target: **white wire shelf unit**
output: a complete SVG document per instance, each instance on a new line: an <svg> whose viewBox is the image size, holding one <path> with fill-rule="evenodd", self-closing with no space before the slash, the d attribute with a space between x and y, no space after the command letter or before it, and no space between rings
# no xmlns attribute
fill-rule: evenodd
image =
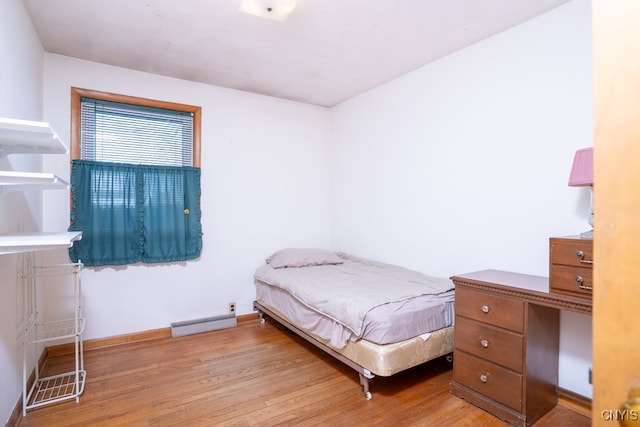
<svg viewBox="0 0 640 427"><path fill-rule="evenodd" d="M22 269L23 277L23 316L24 330L22 339L23 347L23 416L27 415L27 410L69 399L77 399L83 393L86 375L84 368L82 335L84 328L84 319L82 314L80 272L82 268L82 263L35 267L33 252L45 250L70 247L83 236L81 232L0 234L0 255L24 253ZM68 154L68 148L48 123L0 117L0 158L12 154ZM73 283L73 314L68 318L54 321L42 322L39 317L37 301L39 287L47 285L47 276L53 285ZM53 174L36 172L0 171L0 194L11 191L59 189L68 188L69 184ZM58 340L72 341L74 346L74 368L69 372L41 378L36 353L44 349L44 343ZM68 275L73 279L54 279L50 276ZM33 378L28 372L33 365Z"/></svg>
<svg viewBox="0 0 640 427"><path fill-rule="evenodd" d="M23 416L27 415L28 410L47 405L73 399L79 402L79 397L83 392L86 379L86 372L84 368L83 343L84 320L82 311L81 282L80 273L83 267L82 263L60 264L48 266L31 266L32 258L27 257L30 261L25 270L29 272L23 276L24 286L24 317L23 358ZM67 372L41 378L40 368L37 362L29 359L29 347L37 349L39 344L53 341L72 341L74 348L74 360L72 369ZM38 286L56 286L69 285L68 281L72 281L73 293L73 315L67 319L43 322L39 320L38 303ZM72 278L68 280L48 282L52 276L64 276ZM33 382L29 388L29 365L34 364Z"/></svg>

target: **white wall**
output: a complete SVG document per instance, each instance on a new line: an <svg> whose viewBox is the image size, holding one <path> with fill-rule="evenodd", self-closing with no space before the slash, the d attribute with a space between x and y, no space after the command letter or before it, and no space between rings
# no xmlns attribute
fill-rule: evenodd
<svg viewBox="0 0 640 427"><path fill-rule="evenodd" d="M488 268L509 270L548 276L548 238L579 233L588 229L586 214L589 198L587 190L566 186L575 149L593 145L591 37L591 7L589 0L575 0L542 16L451 55L337 106L333 112L334 142L332 204L333 248L410 267L435 275L447 276ZM587 371L591 363L591 319L569 318L580 327L567 329L566 314L562 315L561 350L572 350L570 359L560 357L560 386L590 397ZM570 348L567 337L581 346Z"/></svg>
<svg viewBox="0 0 640 427"><path fill-rule="evenodd" d="M0 117L18 118L28 120L42 120L43 52L41 45L21 2L17 0L4 0L0 17L0 90ZM0 256L0 424L4 425L8 420L22 390L22 361L20 340L21 320L22 314L21 310L20 275L21 257L14 255ZM0 194L0 233L35 231L40 227L41 218L41 204L39 192ZM41 166L40 156L14 154L6 157L0 157L0 170L39 171Z"/></svg>
<svg viewBox="0 0 640 427"><path fill-rule="evenodd" d="M53 54L45 54L45 114L65 141L69 141L70 90L71 86L202 106L202 198L203 248L201 258L195 261L170 265L142 265L117 268L85 269L82 276L87 339L112 336L167 327L173 322L227 313L229 302L236 302L239 314L250 313L255 295L252 277L254 270L274 251L286 246L311 246L326 247L330 246L329 175L329 110L323 108L98 64ZM65 229L69 222L69 200L49 193L44 196L48 215L43 219L46 231ZM69 159L46 159L45 166L55 170L65 170L68 178ZM59 307L49 304L47 315L52 316ZM61 300L52 294L50 300Z"/></svg>

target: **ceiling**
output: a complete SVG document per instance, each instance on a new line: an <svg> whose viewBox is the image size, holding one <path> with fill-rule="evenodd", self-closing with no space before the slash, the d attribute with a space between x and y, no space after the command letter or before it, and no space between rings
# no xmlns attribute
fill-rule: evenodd
<svg viewBox="0 0 640 427"><path fill-rule="evenodd" d="M284 23L239 12L240 0L23 0L46 51L90 61L317 105L330 107L444 56L521 23L569 1L553 0L299 0L292 14Z"/></svg>

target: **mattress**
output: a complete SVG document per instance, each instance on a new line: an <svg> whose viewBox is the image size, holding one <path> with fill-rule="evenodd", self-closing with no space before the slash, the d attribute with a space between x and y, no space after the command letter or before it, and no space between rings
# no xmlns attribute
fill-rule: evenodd
<svg viewBox="0 0 640 427"><path fill-rule="evenodd" d="M267 259L267 263L257 269L254 275L258 299L284 312L289 319L309 332L329 341L334 348L342 348L349 341L364 339L377 344L388 344L398 342L453 325L454 285L450 279L430 276L400 266L382 263L342 253L324 252L327 257L332 258L328 264L317 264L318 256L310 259L302 249L303 257L299 256L300 250L288 249L287 264L273 264L274 255Z"/></svg>
<svg viewBox="0 0 640 427"><path fill-rule="evenodd" d="M454 318L454 290L437 295L426 295L403 301L389 303L378 306L369 311L365 316L362 337L358 337L348 328L341 323L310 308L281 288L265 283L259 280L255 280L257 302L262 304L274 308L292 323L328 343L336 349L341 349L349 342L354 342L361 338L373 344L383 345L397 343L419 336L423 339L427 338L429 333L451 326Z"/></svg>

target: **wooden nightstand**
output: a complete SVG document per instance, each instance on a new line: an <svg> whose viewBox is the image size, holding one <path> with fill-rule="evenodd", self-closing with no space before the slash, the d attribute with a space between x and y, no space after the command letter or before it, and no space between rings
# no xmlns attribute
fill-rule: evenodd
<svg viewBox="0 0 640 427"><path fill-rule="evenodd" d="M591 314L591 300L550 293L548 278L495 270L486 270L451 277L455 285L455 337L453 379L450 387L452 393L514 425L520 426L531 425L557 404L558 357L559 349L559 309Z"/></svg>
<svg viewBox="0 0 640 427"><path fill-rule="evenodd" d="M592 298L592 294L593 284L592 279L593 257L593 240L582 238L578 236L571 236L567 237L560 237L550 238L549 244L550 278L550 291L585 298Z"/></svg>

